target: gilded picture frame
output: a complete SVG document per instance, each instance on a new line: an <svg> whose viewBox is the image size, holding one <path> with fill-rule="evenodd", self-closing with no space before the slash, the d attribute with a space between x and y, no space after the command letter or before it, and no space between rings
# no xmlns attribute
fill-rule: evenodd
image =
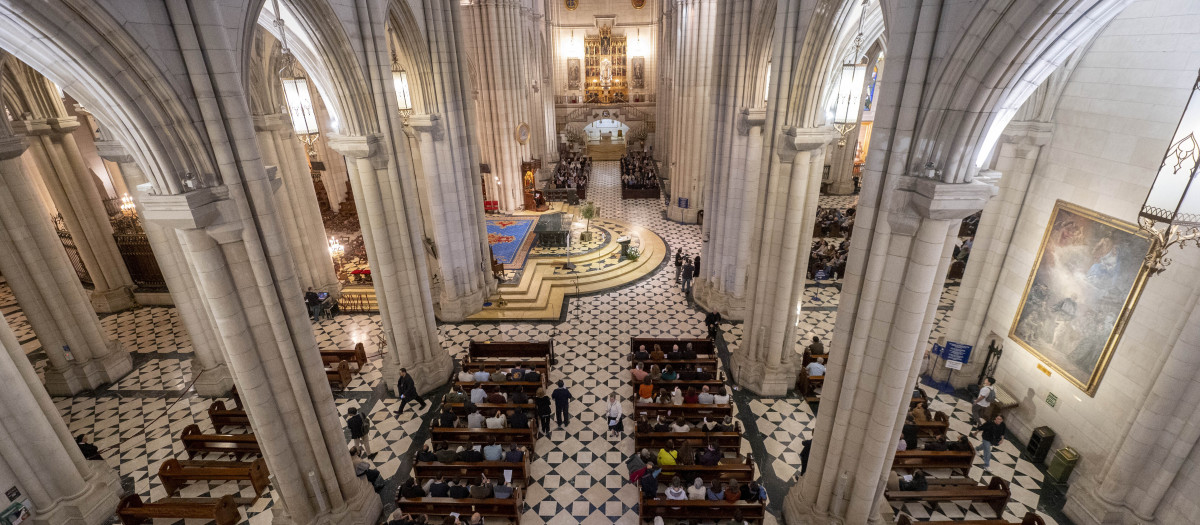
<svg viewBox="0 0 1200 525"><path fill-rule="evenodd" d="M581 64L579 58L567 58L567 90L581 90Z"/></svg>
<svg viewBox="0 0 1200 525"><path fill-rule="evenodd" d="M1139 232L1136 225L1059 199L1051 214L1009 333L1010 338L1090 396L1094 396L1139 299L1149 275L1143 262L1149 248L1149 239Z"/></svg>
<svg viewBox="0 0 1200 525"><path fill-rule="evenodd" d="M645 76L644 72L645 68L645 58L640 56L630 58L631 79L632 87L636 89L645 89Z"/></svg>

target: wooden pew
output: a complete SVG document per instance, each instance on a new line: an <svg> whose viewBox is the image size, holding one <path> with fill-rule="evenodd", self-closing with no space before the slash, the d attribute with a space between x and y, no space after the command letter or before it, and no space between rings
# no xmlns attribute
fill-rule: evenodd
<svg viewBox="0 0 1200 525"><path fill-rule="evenodd" d="M492 441L502 444L515 444L519 446L525 446L530 451L534 450L537 437L537 421L531 418L529 429L513 429L509 428L497 429L444 428L440 427L430 427L431 440L436 443L448 443L478 445L488 444Z"/></svg>
<svg viewBox="0 0 1200 525"><path fill-rule="evenodd" d="M117 509L117 514L123 525L137 525L149 522L156 518L188 518L212 520L217 525L236 525L241 519L241 514L232 495L227 495L218 499L208 498L191 499L179 498L170 498L145 504L137 494L131 494L122 498Z"/></svg>
<svg viewBox="0 0 1200 525"><path fill-rule="evenodd" d="M212 402L207 410L209 418L213 425L215 430L219 431L228 426L241 427L250 427L248 415L245 410L239 409L227 409L223 401L218 400Z"/></svg>
<svg viewBox="0 0 1200 525"><path fill-rule="evenodd" d="M711 394L723 389L728 390L721 379L713 379L711 380L681 380L667 381L661 380L652 382L656 393L660 388L670 391L678 387L685 393L689 387L694 389L698 392L702 391L703 387L708 386ZM631 378L629 383L636 391L641 382L635 380Z"/></svg>
<svg viewBox="0 0 1200 525"><path fill-rule="evenodd" d="M357 364L355 372L361 371L367 364L367 358L363 343L356 343L354 349L323 349L319 351L323 362L327 364L335 364L342 361L346 361Z"/></svg>
<svg viewBox="0 0 1200 525"><path fill-rule="evenodd" d="M698 418L707 417L711 420L715 419L719 420L728 415L732 415L732 404L719 405L715 404L683 404L679 405L669 404L645 403L637 402L636 393L633 397L635 417L645 415L650 420L660 415L666 418L673 418L682 416L686 418Z"/></svg>
<svg viewBox="0 0 1200 525"><path fill-rule="evenodd" d="M972 520L958 521L952 522L956 525L1045 525L1045 521L1035 512L1028 512L1019 523L1013 523L1003 519L989 520ZM914 525L909 516L902 514L896 518L896 525Z"/></svg>
<svg viewBox="0 0 1200 525"><path fill-rule="evenodd" d="M485 518L500 518L512 520L513 523L519 523L523 502L521 488L514 488L513 497L505 499L492 498L488 499L465 499L428 497L414 498L397 498L396 503L398 507L403 513L415 514L427 514L431 516L445 516L453 512L458 513L464 520L469 519L474 512L478 512Z"/></svg>
<svg viewBox="0 0 1200 525"><path fill-rule="evenodd" d="M472 363L479 363L494 359L531 358L543 358L551 365L555 364L553 348L553 341L542 342L528 341L511 341L507 342L487 341L471 341L468 347L468 356Z"/></svg>
<svg viewBox="0 0 1200 525"><path fill-rule="evenodd" d="M492 480L504 480L503 471L512 470L512 481L526 486L530 475L529 462L530 453L526 452L522 462L492 461L443 463L434 461L428 462L414 461L413 467L414 471L413 477L419 480L433 479L444 476L448 480L467 478L478 479L481 474Z"/></svg>
<svg viewBox="0 0 1200 525"><path fill-rule="evenodd" d="M915 501L933 502L952 501L972 501L986 503L991 507L997 516L1001 516L1011 496L1008 482L995 475L987 486L979 485L955 485L935 487L931 486L927 491L885 491L885 498L890 501L910 502Z"/></svg>
<svg viewBox="0 0 1200 525"><path fill-rule="evenodd" d="M942 468L962 471L962 476L967 476L972 466L975 455L974 449L967 451L938 451L914 450L896 451L894 459L892 469L933 469Z"/></svg>
<svg viewBox="0 0 1200 525"><path fill-rule="evenodd" d="M648 500L641 496L639 518L641 523L651 522L657 515L665 518L715 520L733 519L739 512L743 520L754 521L762 521L765 516L765 505L761 502L752 503L741 501L732 502L722 501L692 500L666 500L662 499Z"/></svg>
<svg viewBox="0 0 1200 525"><path fill-rule="evenodd" d="M520 357L508 358L483 358L473 359L468 356L464 358L462 364L463 368L473 372L480 369L492 368L495 369L509 369L515 366L519 366L526 368L534 369L544 376L548 373L550 366L548 358L524 358Z"/></svg>
<svg viewBox="0 0 1200 525"><path fill-rule="evenodd" d="M254 434L202 434L197 424L187 425L181 434L180 439L191 460L198 453L231 453L238 457L247 454L260 454L259 445Z"/></svg>
<svg viewBox="0 0 1200 525"><path fill-rule="evenodd" d="M714 371L718 369L718 359L715 357L704 357L690 360L686 359L660 359L662 360L648 359L640 360L632 359L631 362L635 364L639 362L643 364L643 370L649 371L652 366L656 365L661 369L668 365L677 370L685 368L701 368L707 371Z"/></svg>
<svg viewBox="0 0 1200 525"><path fill-rule="evenodd" d="M817 359L824 359L825 363L828 364L829 357L829 353L817 354L811 354L805 351L802 356L802 367L807 367L807 365L813 362Z"/></svg>
<svg viewBox="0 0 1200 525"><path fill-rule="evenodd" d="M815 390L823 385L824 376L808 376L806 369L801 369L797 376L796 389L807 402L818 402L820 396Z"/></svg>
<svg viewBox="0 0 1200 525"><path fill-rule="evenodd" d="M340 361L331 368L327 367L325 370L327 374L327 379L331 387L340 390L345 389L349 384L352 378L350 367L347 361Z"/></svg>
<svg viewBox="0 0 1200 525"><path fill-rule="evenodd" d="M637 337L633 337L630 341L629 351L631 355L637 352L641 345L645 345L648 352L652 352L655 344L658 344L665 353L670 351L674 344L678 344L681 350L685 349L687 344L691 343L693 349L696 353L698 357L706 357L715 359L717 355L713 343L712 339L704 338L677 339L669 338Z"/></svg>
<svg viewBox="0 0 1200 525"><path fill-rule="evenodd" d="M723 450L739 450L741 441L741 435L740 422L735 422L738 431L726 432L706 432L698 430L686 432L634 432L635 450L646 448L654 450L664 447L668 442L673 440L679 447L685 443L699 450L709 443L715 443Z"/></svg>
<svg viewBox="0 0 1200 525"><path fill-rule="evenodd" d="M511 409L521 409L531 414L531 421L536 415L536 407L535 403L515 404L510 403L502 404L481 403L475 405L481 413L486 415L496 410L500 410L504 413ZM442 403L443 410L449 410L456 415L465 416L469 414L464 403Z"/></svg>
<svg viewBox="0 0 1200 525"><path fill-rule="evenodd" d="M264 459L260 458L250 462L220 462L224 465L214 462L199 465L181 462L175 458L168 458L161 463L158 475L168 496L175 496L178 490L189 481L250 481L257 497L248 501L237 501L238 504L251 504L261 496L269 484L267 467Z"/></svg>
<svg viewBox="0 0 1200 525"><path fill-rule="evenodd" d="M916 421L915 423L918 428L918 435L921 437L936 439L938 437L942 437L946 436L949 424L948 417L944 412L937 411L933 413L933 418L925 421Z"/></svg>
<svg viewBox="0 0 1200 525"><path fill-rule="evenodd" d="M669 471L682 478L688 480L689 484L697 477L701 478L705 483L710 483L715 480L736 480L740 483L747 483L755 479L756 467L751 455L747 454L744 458L723 458L720 464L714 466L692 465L674 465L662 467L665 471ZM666 475L662 475L659 480L666 481L661 479Z"/></svg>
<svg viewBox="0 0 1200 525"><path fill-rule="evenodd" d="M468 393L476 386L481 386L489 392L497 388L506 393L518 388L532 397L539 388L545 388L546 384L542 381L506 381L502 382L482 381L455 381L455 385L463 388L464 391Z"/></svg>

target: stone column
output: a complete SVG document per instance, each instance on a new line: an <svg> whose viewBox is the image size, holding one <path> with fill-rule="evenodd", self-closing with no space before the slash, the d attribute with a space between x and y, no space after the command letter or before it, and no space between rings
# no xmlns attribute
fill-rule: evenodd
<svg viewBox="0 0 1200 525"><path fill-rule="evenodd" d="M535 66L528 64L523 35L525 17L520 0L491 0L461 5L465 23L464 41L477 72L475 89L478 111L478 136L481 162L489 165L491 172L486 178L488 200L497 200L501 211L512 211L523 208L521 162L531 158L531 141L534 131L530 119L542 117L530 113L530 92L527 83L536 70ZM518 127L530 126L525 142L518 139Z"/></svg>
<svg viewBox="0 0 1200 525"><path fill-rule="evenodd" d="M264 164L268 166L277 166L277 174L283 185L276 193L278 206L293 254L296 274L303 290L310 288L333 293L339 292L340 287L329 251L328 239L319 208L309 166L301 145L295 135L288 117L283 114L257 115L253 117L257 140Z"/></svg>
<svg viewBox="0 0 1200 525"><path fill-rule="evenodd" d="M790 524L839 520L843 523L877 523L884 488L911 391L915 386L931 317L944 282L944 270L953 247L952 231L964 217L982 208L993 190L981 182L949 184L923 178L901 177L880 210L873 207L881 188L866 185L850 256L859 263L848 267L831 348L834 358L829 362L812 445L808 474L791 489L784 503L784 516Z"/></svg>
<svg viewBox="0 0 1200 525"><path fill-rule="evenodd" d="M670 147L667 172L670 182L670 198L666 217L677 222L694 223L698 221L698 213L706 207L703 201L711 169L712 115L716 29L718 3L714 0L672 0L678 3L667 15L674 17L678 32L674 46L671 76L674 80L672 102L680 111L672 111Z"/></svg>
<svg viewBox="0 0 1200 525"><path fill-rule="evenodd" d="M384 333L387 341L386 362L382 370L385 386L394 393L400 367L405 367L413 378L419 391L424 392L443 384L453 369L453 363L448 353L441 348L434 320L431 293L427 283L425 258L407 225L404 192L400 181L389 173L390 160L383 136L373 135L369 137L331 136L330 146L348 158L347 166L370 266Z"/></svg>
<svg viewBox="0 0 1200 525"><path fill-rule="evenodd" d="M0 317L0 375L0 384L4 385L4 402L0 404L0 469L8 470L17 483L17 487L34 505L33 523L50 524L97 525L108 522L116 508L122 489L118 476L103 460L88 461L84 458L65 423L7 323Z"/></svg>
<svg viewBox="0 0 1200 525"><path fill-rule="evenodd" d="M49 220L49 215L33 186L32 175L26 171L19 157L28 146L26 139L12 135L6 122L0 122L0 271L6 278L49 359L45 375L47 391L55 395L70 395L115 381L132 370L132 359L116 340L108 339Z"/></svg>
<svg viewBox="0 0 1200 525"><path fill-rule="evenodd" d="M674 1L661 2L662 13L658 21L661 28L658 38L656 71L658 75L658 80L655 85L656 91L656 108L654 138L654 159L659 163L661 175L670 177L670 156L672 137L672 110L674 87L674 65L675 51L678 41L675 12L678 7ZM669 180L668 191L673 194L673 181Z"/></svg>
<svg viewBox="0 0 1200 525"><path fill-rule="evenodd" d="M97 312L106 313L121 311L136 306L132 291L134 285L114 240L112 227L100 195L83 160L71 132L81 125L74 116L16 121L13 125L16 131L30 138L31 150L45 185L71 234L95 287L91 294L91 302Z"/></svg>
<svg viewBox="0 0 1200 525"><path fill-rule="evenodd" d="M233 385L233 380L225 361L219 341L215 339L216 330L210 315L205 309L194 279L183 258L179 242L172 230L164 229L160 223L142 220L142 225L184 328L188 332L193 351L193 373L195 380L193 387L199 395L209 397L219 397L228 394ZM145 175L122 144L113 140L102 140L96 142L98 154L105 160L116 164L122 178L132 187L139 216L145 218L146 211L142 201L149 189Z"/></svg>
<svg viewBox="0 0 1200 525"><path fill-rule="evenodd" d="M981 172L980 177L998 178L998 196L988 202L983 211L976 231L970 256L950 318L947 340L970 344L981 349L987 348L987 335L981 332L1013 235L1030 182L1035 172L1042 147L1050 142L1054 126L1049 123L1027 121L1009 123L997 147L995 171ZM975 352L971 363L964 367L963 373L955 374L954 383L973 383L987 352Z"/></svg>
<svg viewBox="0 0 1200 525"><path fill-rule="evenodd" d="M774 153L778 160L774 169L764 176L763 186L755 197L761 202L753 218L754 225L746 302L748 312L742 346L733 355L731 363L735 381L761 396L784 395L793 383L797 363L795 329L803 296L812 232L826 145L830 137L827 128L792 129L776 142L781 150Z"/></svg>
<svg viewBox="0 0 1200 525"><path fill-rule="evenodd" d="M1194 401L1200 393L1200 308L1196 308L1193 301L1191 313L1174 345L1169 351L1132 423L1099 479L1075 483L1080 490L1073 490L1063 511L1075 522L1088 525L1154 523L1158 508L1170 488L1177 482L1186 483L1190 473L1181 471L1189 456L1194 454L1200 444L1200 407Z"/></svg>
<svg viewBox="0 0 1200 525"><path fill-rule="evenodd" d="M200 300L209 315L242 399L272 475L272 483L278 499L272 509L274 524L346 523L359 525L374 524L381 511L381 501L364 478L356 477L348 456L342 425L323 368L290 258L286 237L277 217L270 180L253 174L238 185L204 188L177 195L142 195L146 223L154 223L177 237L186 267L195 280Z"/></svg>

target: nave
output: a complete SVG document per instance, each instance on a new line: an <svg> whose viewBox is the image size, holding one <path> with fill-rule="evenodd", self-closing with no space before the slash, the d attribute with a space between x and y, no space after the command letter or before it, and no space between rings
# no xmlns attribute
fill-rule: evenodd
<svg viewBox="0 0 1200 525"><path fill-rule="evenodd" d="M574 298L558 323L441 323L439 329L442 346L459 362L470 340L554 340L559 358L548 379L564 379L577 398L570 407L577 416L568 426L538 440L531 468L534 480L526 489L522 524L559 523L637 523L638 490L629 481L625 461L634 451L631 419L620 443L605 438L604 399L613 391L624 401L626 415L632 412L627 350L629 337L704 337L704 313L682 294L669 259L650 277L615 291ZM94 443L121 477L125 489L153 501L166 496L156 474L162 460L184 454L177 436L187 425L198 424L205 433L213 430L206 411L211 401L191 393L190 342L173 308L146 307L102 317L102 326L134 352L134 371L112 386L55 401L72 432ZM427 439L430 420L437 414L436 403L422 410L412 403L401 418L394 417L399 400L385 391L378 367L383 363L375 345L380 329L377 315L353 314L313 323L320 348L345 348L364 342L370 362L335 398L341 416L352 406L371 415L374 425L372 462L390 482L381 493L387 515L394 509L395 490L411 472L411 457ZM783 498L799 473L801 441L811 438L814 411L792 391L784 398L759 398L744 390L733 393L734 413L745 429L739 453L753 452L759 477L770 495L768 523L777 523ZM608 217L648 228L662 237L672 251L679 248L692 257L699 252L700 227L665 220L661 201L621 200L616 162L598 162L593 197ZM1019 457L1018 443L1008 440L995 451L990 473L1009 480L1013 496L1002 518L1015 522L1029 510L1039 510L1048 523L1056 523L1042 507L1054 498L1039 469ZM828 345L836 315L839 281L808 282L796 351L815 334ZM893 506L916 519L949 520L993 517L991 509L981 503L970 506L948 502L935 505L914 503ZM39 371L45 367L45 357L6 284L0 288L0 309ZM948 412L951 436L969 430L970 403L928 389L931 410ZM950 281L943 293L931 342L941 337L957 291L957 281ZM272 499L269 491L245 512L251 524L270 523ZM215 497L233 491L232 483L213 487L200 483L187 486L179 494L184 497ZM722 323L719 346L736 353L742 337L741 323ZM853 207L855 197L822 197L822 207ZM425 396L434 402L446 391L445 387ZM985 478L978 465L969 472L972 479ZM253 496L251 488L243 485L240 496Z"/></svg>

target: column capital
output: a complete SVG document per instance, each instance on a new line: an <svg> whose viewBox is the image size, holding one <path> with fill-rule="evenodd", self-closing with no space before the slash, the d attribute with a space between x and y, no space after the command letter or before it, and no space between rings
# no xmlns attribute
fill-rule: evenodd
<svg viewBox="0 0 1200 525"><path fill-rule="evenodd" d="M737 131L739 135L746 136L753 127L764 125L766 120L766 112L765 108L742 108L737 119Z"/></svg>
<svg viewBox="0 0 1200 525"><path fill-rule="evenodd" d="M271 131L284 128L291 124L283 113L277 113L276 114L260 115L256 115L252 116L252 122L256 131Z"/></svg>
<svg viewBox="0 0 1200 525"><path fill-rule="evenodd" d="M81 125L77 117L71 116L67 117L63 117L40 119L17 120L12 122L12 127L15 132L27 135L63 135L72 132Z"/></svg>
<svg viewBox="0 0 1200 525"><path fill-rule="evenodd" d="M816 150L829 144L838 138L838 134L829 126L824 126L820 127L812 128L789 127L784 132L787 144L791 146L797 152Z"/></svg>
<svg viewBox="0 0 1200 525"><path fill-rule="evenodd" d="M997 187L979 179L965 183L947 183L928 178L907 176L901 178L898 189L909 193L907 200L908 207L924 218L936 220L960 220L983 209L989 199L997 193Z"/></svg>
<svg viewBox="0 0 1200 525"><path fill-rule="evenodd" d="M228 197L228 188L223 185L198 189L190 192L172 195L152 195L139 190L139 202L142 206L143 218L147 221L157 222L165 226L180 229L204 228L222 222L221 217L237 217L232 201Z"/></svg>
<svg viewBox="0 0 1200 525"><path fill-rule="evenodd" d="M103 159L120 164L135 162L135 160L124 145L115 140L95 140L95 145L97 150L97 154Z"/></svg>
<svg viewBox="0 0 1200 525"><path fill-rule="evenodd" d="M1001 136L1001 141L1005 143L1030 145L1037 146L1044 146L1050 143L1055 128L1054 124L1049 122L1029 121L1013 121L1008 124Z"/></svg>
<svg viewBox="0 0 1200 525"><path fill-rule="evenodd" d="M0 138L0 161L16 158L23 154L29 146L28 140L21 136L9 136Z"/></svg>
<svg viewBox="0 0 1200 525"><path fill-rule="evenodd" d="M355 158L370 158L382 154L386 155L384 148L384 137L380 134L373 134L365 136L349 136L330 133L328 137L328 146L344 156Z"/></svg>
<svg viewBox="0 0 1200 525"><path fill-rule="evenodd" d="M434 141L440 141L444 139L444 127L441 121L441 116L437 114L414 114L407 119L407 124L415 130L419 132L430 134Z"/></svg>

